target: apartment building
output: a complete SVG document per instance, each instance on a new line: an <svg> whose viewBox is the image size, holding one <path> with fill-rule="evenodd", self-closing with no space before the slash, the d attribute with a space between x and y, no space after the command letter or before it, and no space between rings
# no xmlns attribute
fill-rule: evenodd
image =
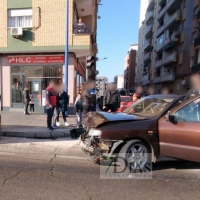
<svg viewBox="0 0 200 200"><path fill-rule="evenodd" d="M118 91L119 90L125 89L124 88L124 75L119 75L114 77L114 82L116 83Z"/></svg>
<svg viewBox="0 0 200 200"><path fill-rule="evenodd" d="M140 85L141 83L142 78L144 61L143 57L144 53L144 48L145 30L145 22L144 24L145 19L146 11L149 5L149 1L151 0L141 0L140 3L140 9L139 26L138 44L138 51L136 59L136 63L137 63L135 71L135 81L136 85Z"/></svg>
<svg viewBox="0 0 200 200"><path fill-rule="evenodd" d="M0 50L0 73L1 77L0 81L1 107L4 110L21 109L23 106L22 92L25 86L29 86L35 100L36 111L40 112L43 111L44 98L44 91L48 84L49 80L53 78L62 83L65 74L63 74L65 66L64 65L66 18L66 0L4 0L0 0ZM97 52L96 36L97 32L97 0L69 0L69 11L68 15L69 33L69 73L68 77L69 81L68 85L70 100L70 107L72 107L76 96L77 88L86 78L86 56L95 56ZM78 29L76 25L80 17L85 25L84 28ZM87 74L92 77L95 73L94 66Z"/></svg>
<svg viewBox="0 0 200 200"><path fill-rule="evenodd" d="M135 76L136 62L138 46L137 44L134 44L130 46L128 51L125 57L124 64L124 89L134 89L135 85Z"/></svg>
<svg viewBox="0 0 200 200"><path fill-rule="evenodd" d="M143 58L144 64L140 67L143 71L141 82L144 86L155 85L158 93L164 85L165 86L170 88L171 92L182 94L186 92L189 88L189 78L193 65L198 64L198 53L197 49L199 48L197 43L198 39L199 25L197 18L199 9L199 0L153 0L149 2L148 10L146 10L145 21L144 20L145 26L144 53Z"/></svg>

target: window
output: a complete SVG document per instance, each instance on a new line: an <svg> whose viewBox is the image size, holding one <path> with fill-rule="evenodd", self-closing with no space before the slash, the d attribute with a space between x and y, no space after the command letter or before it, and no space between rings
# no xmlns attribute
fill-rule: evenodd
<svg viewBox="0 0 200 200"><path fill-rule="evenodd" d="M163 43L164 39L164 35L161 35L161 36L157 38L157 46L161 45Z"/></svg>
<svg viewBox="0 0 200 200"><path fill-rule="evenodd" d="M32 27L32 9L14 9L12 10L8 10L8 27L21 27L25 28Z"/></svg>
<svg viewBox="0 0 200 200"><path fill-rule="evenodd" d="M175 121L180 122L200 122L200 98L190 103L179 110L175 113Z"/></svg>

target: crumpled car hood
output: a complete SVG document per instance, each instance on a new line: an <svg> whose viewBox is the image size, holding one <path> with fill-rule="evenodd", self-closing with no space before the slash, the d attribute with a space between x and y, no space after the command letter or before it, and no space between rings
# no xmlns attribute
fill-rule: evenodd
<svg viewBox="0 0 200 200"><path fill-rule="evenodd" d="M108 122L126 121L142 120L146 118L139 117L134 115L130 115L123 113L116 113L98 112L90 112L84 117L83 124L86 127L97 127L102 124Z"/></svg>

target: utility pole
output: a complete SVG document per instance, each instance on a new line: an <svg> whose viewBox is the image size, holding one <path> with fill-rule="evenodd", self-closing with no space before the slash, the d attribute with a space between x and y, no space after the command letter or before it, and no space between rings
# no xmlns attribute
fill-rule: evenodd
<svg viewBox="0 0 200 200"><path fill-rule="evenodd" d="M66 0L66 31L65 46L65 60L64 75L64 80L65 90L68 94L68 86L69 88L68 83L68 51L69 53L68 44L68 34L69 26L68 28L69 24L69 0Z"/></svg>

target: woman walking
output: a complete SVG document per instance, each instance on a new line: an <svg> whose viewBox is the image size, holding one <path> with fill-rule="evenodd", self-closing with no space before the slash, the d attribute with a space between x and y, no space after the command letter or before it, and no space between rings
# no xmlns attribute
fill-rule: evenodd
<svg viewBox="0 0 200 200"><path fill-rule="evenodd" d="M65 126L69 126L68 122L67 124L68 110L69 98L67 93L64 91L63 86L62 84L60 91L61 91L57 97L57 101L59 106L57 118L56 116L56 126L60 126L59 117L61 111L63 119L64 120L64 124Z"/></svg>

